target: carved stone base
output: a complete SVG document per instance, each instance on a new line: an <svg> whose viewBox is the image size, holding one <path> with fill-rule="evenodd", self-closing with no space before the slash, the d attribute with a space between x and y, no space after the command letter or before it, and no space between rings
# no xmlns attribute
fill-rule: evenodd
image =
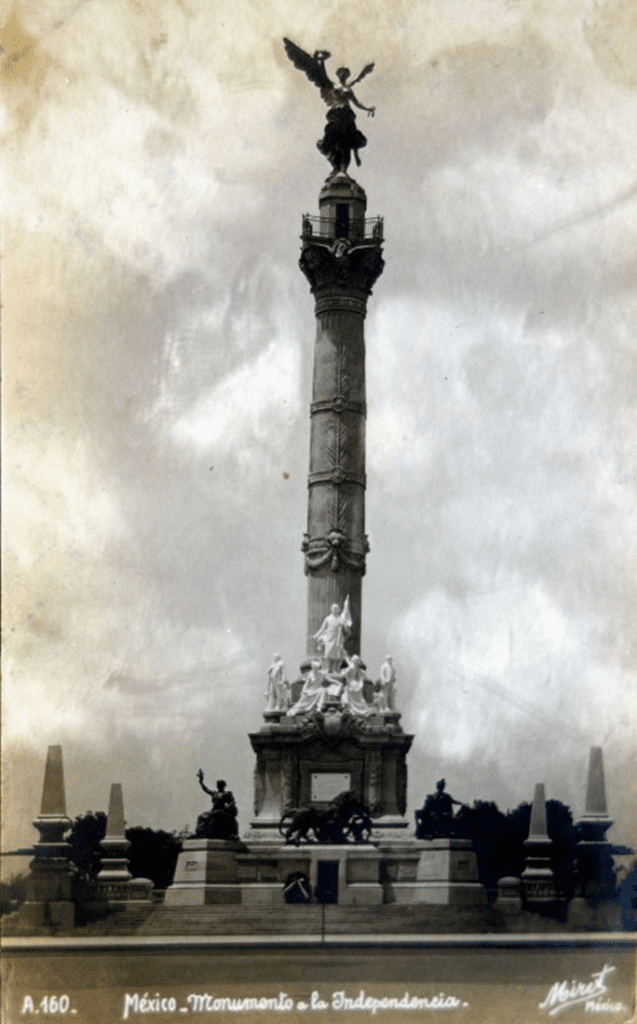
<svg viewBox="0 0 637 1024"><path fill-rule="evenodd" d="M276 829L285 810L328 802L338 794L328 789L331 778L339 791L352 790L360 801L370 809L375 824L382 828L402 828L406 799L406 756L414 736L404 734L399 724L400 713L388 712L359 719L343 715L338 718L338 728L330 731L320 716L310 719L283 715L279 721L266 721L259 732L250 734L250 740L256 755L255 778L255 812L248 841L258 838L253 831Z"/></svg>
<svg viewBox="0 0 637 1024"><path fill-rule="evenodd" d="M238 883L237 854L245 850L244 844L239 841L201 839L184 840L182 852L179 854L173 883L166 892L164 902L165 906L217 904L237 904L241 902L241 891Z"/></svg>
<svg viewBox="0 0 637 1024"><path fill-rule="evenodd" d="M241 886L241 902L245 904L281 904L285 902L284 890L287 879L295 873L303 873L307 878L316 903L327 873L331 880L332 889L330 902L351 906L360 905L380 905L383 901L383 889L380 883L380 866L381 854L373 844L307 844L299 847L289 846L273 846L250 843L248 852L237 855L238 872Z"/></svg>
<svg viewBox="0 0 637 1024"><path fill-rule="evenodd" d="M428 904L471 906L483 906L486 901L485 891L479 880L476 856L470 841L461 839L437 839L433 840L409 840L389 846L380 845L383 862L384 902L404 904Z"/></svg>

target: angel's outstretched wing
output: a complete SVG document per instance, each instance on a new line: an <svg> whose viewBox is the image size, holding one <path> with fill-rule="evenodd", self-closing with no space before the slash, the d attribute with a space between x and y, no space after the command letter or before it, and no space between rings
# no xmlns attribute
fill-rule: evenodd
<svg viewBox="0 0 637 1024"><path fill-rule="evenodd" d="M375 64L372 62L364 67L357 77L352 81L348 84L350 88L352 87L364 78L365 76L373 71Z"/></svg>
<svg viewBox="0 0 637 1024"><path fill-rule="evenodd" d="M284 44L287 55L295 67L303 71L311 82L319 88L323 98L324 92L331 90L333 85L325 69L323 61L307 53L288 39L284 38Z"/></svg>

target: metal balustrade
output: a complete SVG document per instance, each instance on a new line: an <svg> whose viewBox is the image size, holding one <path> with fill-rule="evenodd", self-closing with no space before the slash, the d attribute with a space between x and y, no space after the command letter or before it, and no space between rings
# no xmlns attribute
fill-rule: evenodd
<svg viewBox="0 0 637 1024"><path fill-rule="evenodd" d="M347 238L351 241L359 241L370 240L383 242L383 217L377 217L351 221L343 227L339 222L338 236L336 219L327 217L304 215L302 219L302 240L308 240L312 238L333 240L338 237Z"/></svg>

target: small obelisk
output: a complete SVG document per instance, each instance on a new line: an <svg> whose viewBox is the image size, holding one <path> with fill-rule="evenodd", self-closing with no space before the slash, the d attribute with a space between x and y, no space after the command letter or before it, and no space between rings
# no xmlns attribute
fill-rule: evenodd
<svg viewBox="0 0 637 1024"><path fill-rule="evenodd" d="M523 890L525 903L533 909L540 909L548 904L553 904L556 897L556 890L551 863L552 840L548 837L546 809L545 786L539 782L535 787L531 813L529 835L524 844L528 852L525 861L526 865L522 875Z"/></svg>
<svg viewBox="0 0 637 1024"><path fill-rule="evenodd" d="M74 905L71 898L71 888L74 871L69 862L71 847L64 837L73 824L66 814L62 748L59 744L48 747L40 814L32 823L40 834L40 840L35 845L36 856L30 865L30 875L27 882L27 898L20 911L20 920L29 926L44 927L54 930L71 928L74 920Z"/></svg>
<svg viewBox="0 0 637 1024"><path fill-rule="evenodd" d="M601 837L612 824L612 819L608 816L602 747L590 747L586 792L585 809L584 813L577 823L583 827L593 826L596 833Z"/></svg>
<svg viewBox="0 0 637 1024"><path fill-rule="evenodd" d="M590 751L586 790L585 809L583 814L576 822L582 832L583 838L578 844L578 872L584 898L595 902L615 899L615 880L610 842L606 838L606 833L614 821L608 814L602 752L602 747L591 747Z"/></svg>
<svg viewBox="0 0 637 1024"><path fill-rule="evenodd" d="M120 783L112 783L110 793L106 835L100 844L105 855L101 860L101 869L98 875L99 882L120 883L126 883L132 876L128 869L127 851L131 843L126 839L122 787Z"/></svg>

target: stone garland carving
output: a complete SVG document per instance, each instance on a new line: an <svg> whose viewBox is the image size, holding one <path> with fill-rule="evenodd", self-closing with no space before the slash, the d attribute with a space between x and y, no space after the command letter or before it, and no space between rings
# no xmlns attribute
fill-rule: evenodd
<svg viewBox="0 0 637 1024"><path fill-rule="evenodd" d="M305 554L304 570L306 575L319 570L329 563L331 572L338 572L341 567L346 567L364 575L366 570L365 555L369 550L369 546L365 537L365 553L356 552L352 550L344 533L338 529L332 529L326 537L312 538L305 534L301 549Z"/></svg>

